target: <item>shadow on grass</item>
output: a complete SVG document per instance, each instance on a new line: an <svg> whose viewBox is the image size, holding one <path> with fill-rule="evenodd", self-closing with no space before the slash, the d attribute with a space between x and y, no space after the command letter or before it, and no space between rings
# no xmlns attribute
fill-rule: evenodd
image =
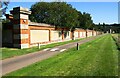
<svg viewBox="0 0 120 78"><path fill-rule="evenodd" d="M120 42L119 44L116 38L112 36L113 40L114 40L116 45L117 45L117 48L120 52Z"/></svg>

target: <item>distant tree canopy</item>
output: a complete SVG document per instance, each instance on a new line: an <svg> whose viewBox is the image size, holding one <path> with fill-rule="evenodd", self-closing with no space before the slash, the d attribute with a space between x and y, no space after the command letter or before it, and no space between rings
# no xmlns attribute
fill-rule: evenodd
<svg viewBox="0 0 120 78"><path fill-rule="evenodd" d="M105 32L103 33L110 32L110 28L112 32L113 31L116 33L120 33L120 24L109 24L101 23L103 24L98 23L100 24L95 24L94 28L96 29L94 30Z"/></svg>
<svg viewBox="0 0 120 78"><path fill-rule="evenodd" d="M30 16L30 20L33 22L43 23L47 23L53 25L57 26L56 27L60 26L61 27L66 27L71 29L72 30L77 27L77 28L92 29L93 29L93 22L91 18L92 18L89 13L85 13L84 11L83 15L80 11L78 11L69 4L68 4L65 2L39 2L35 3L35 4L31 6L30 11L31 9L32 13Z"/></svg>

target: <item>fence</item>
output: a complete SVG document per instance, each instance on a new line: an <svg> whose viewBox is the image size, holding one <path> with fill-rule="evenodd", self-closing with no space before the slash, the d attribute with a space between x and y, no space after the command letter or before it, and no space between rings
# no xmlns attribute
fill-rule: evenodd
<svg viewBox="0 0 120 78"><path fill-rule="evenodd" d="M29 21L29 18L28 18L31 13L27 8L18 7L14 7L12 11L9 12L13 15L6 14L6 18L10 20L11 21L10 24L5 25L3 28L3 45L10 46L18 48L28 48L34 46L35 46L39 43L40 44L46 44L56 42L70 40L74 38L75 39L88 37L93 36L95 36L101 33L101 32L96 31L92 30L87 30L76 28L74 32L71 32L69 29L65 28L55 28L55 26L47 24L39 23L37 23Z"/></svg>

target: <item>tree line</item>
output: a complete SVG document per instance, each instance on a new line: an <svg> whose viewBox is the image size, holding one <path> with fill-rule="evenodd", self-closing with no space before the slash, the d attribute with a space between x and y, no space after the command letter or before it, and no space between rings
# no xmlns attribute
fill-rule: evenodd
<svg viewBox="0 0 120 78"><path fill-rule="evenodd" d="M120 24L115 24L117 23L111 24L104 24L106 23L100 24L101 23L97 24L96 25L99 30L105 32L103 33L108 33L106 32L110 33L110 29L112 34L113 32L116 33L120 33Z"/></svg>
<svg viewBox="0 0 120 78"><path fill-rule="evenodd" d="M78 12L75 8L73 8L71 4L67 4L66 2L38 2L34 4L33 4L30 9L32 12L32 13L29 17L32 22L45 23L53 25L57 28L58 27L68 28L72 31L74 31L76 27L77 28L88 29L100 31L106 32L105 33L111 29L118 33L119 31L120 33L120 24L113 24L109 25L104 23L102 24L98 23L100 24L94 24L92 18L92 17L89 13L83 12L82 14L79 10ZM2 15L5 15L6 13L6 9L9 7L7 7L9 3L8 1L0 1L0 7L3 9L0 9L0 15L1 13L0 19L2 20L2 24L3 23L11 22L7 19L1 19Z"/></svg>
<svg viewBox="0 0 120 78"><path fill-rule="evenodd" d="M35 4L31 6L30 11L31 9L32 13L30 16L30 20L33 22L43 23L47 23L53 25L55 25L56 29L57 27L61 27L68 28L72 31L74 31L75 27L76 28L91 29L98 30L98 29L94 23L93 22L92 18L90 14L85 12L81 13L81 12L76 10L76 9L71 6L73 5L68 4L65 2L39 2L35 3Z"/></svg>

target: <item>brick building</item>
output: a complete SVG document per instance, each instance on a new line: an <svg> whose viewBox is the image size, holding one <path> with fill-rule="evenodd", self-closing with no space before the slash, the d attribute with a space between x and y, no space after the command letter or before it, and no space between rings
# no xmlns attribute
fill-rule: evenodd
<svg viewBox="0 0 120 78"><path fill-rule="evenodd" d="M101 33L93 30L87 30L76 28L77 29L73 32L72 33L69 29L65 28L57 28L56 30L55 26L47 24L42 23L38 23L32 22L29 20L29 15L31 14L31 10L30 12L27 8L18 7L14 7L12 11L10 11L11 15L7 14L6 13L6 18L10 20L10 23L6 24L3 28L3 46L9 46L22 49L24 48L28 48L33 46L37 46L39 44L46 44L56 42L70 40L74 38L76 39L79 38L83 38L93 36L97 36L95 35L99 34Z"/></svg>

